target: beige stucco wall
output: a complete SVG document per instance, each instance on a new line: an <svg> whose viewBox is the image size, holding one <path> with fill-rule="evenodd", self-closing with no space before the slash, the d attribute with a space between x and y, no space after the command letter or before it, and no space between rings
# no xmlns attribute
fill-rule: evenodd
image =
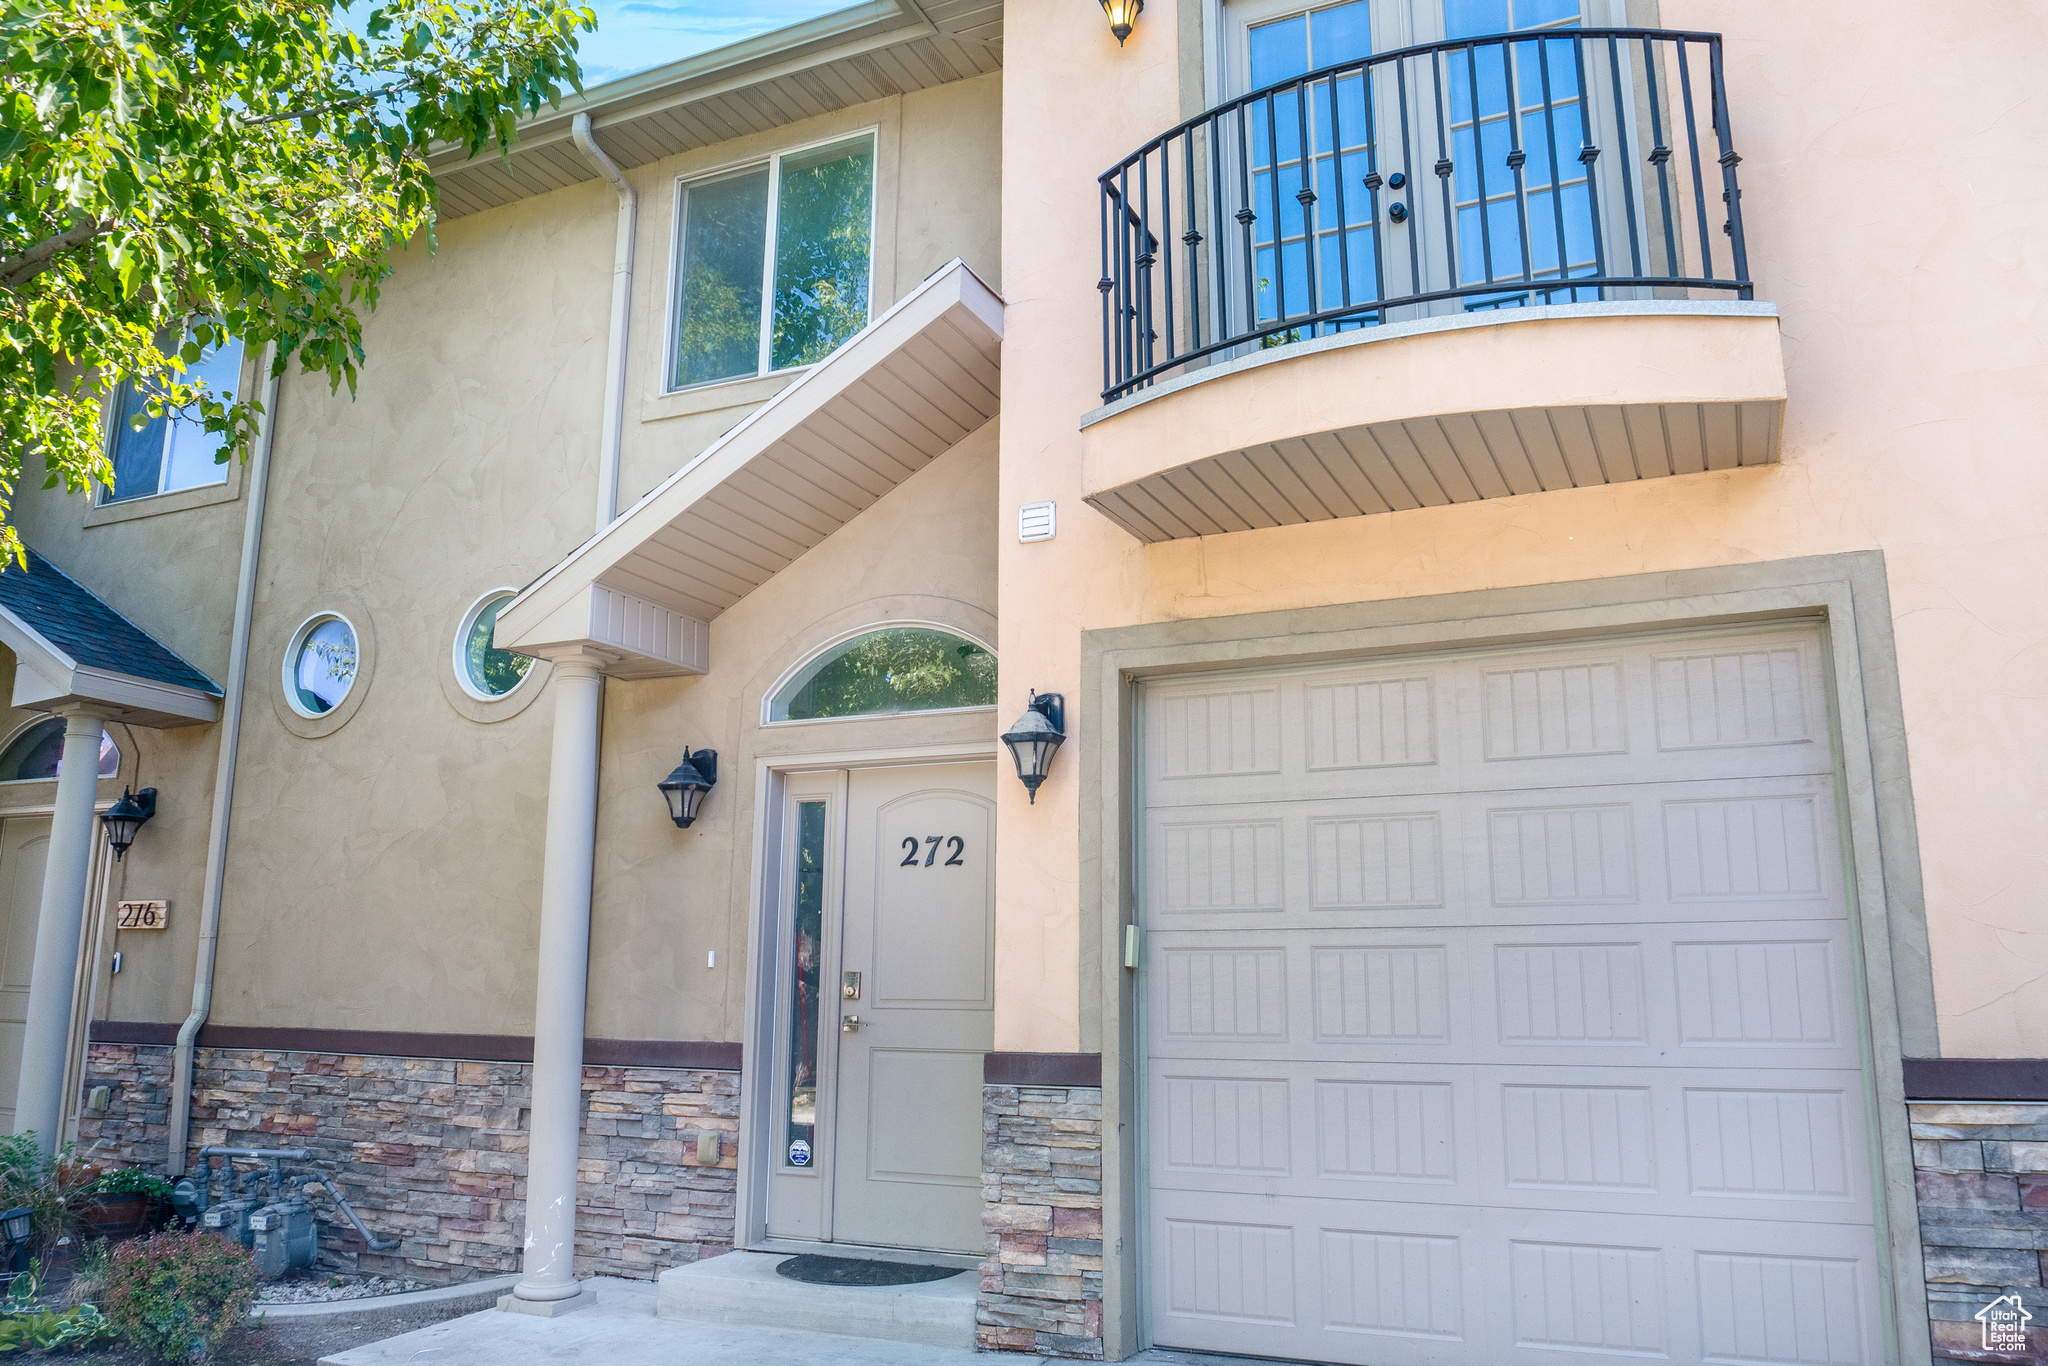
<svg viewBox="0 0 2048 1366"><path fill-rule="evenodd" d="M1789 395L1782 464L1143 547L1082 505L1080 416L1100 403L1096 172L1181 116L1175 0L1155 0L1121 51L1091 7L1018 0L1006 14L1004 241L1007 299L1001 515L1038 498L1062 503L1058 540L1002 546L1005 705L1019 706L1027 686L1076 693L1080 629L1879 548L1890 573L1944 1054L2040 1056L2048 1051L2048 878L2038 855L2048 791L2035 758L2048 743L2048 606L2039 587L2048 550L2038 408L2048 373L2039 236L2048 187L2021 174L2048 131L2048 103L2030 92L2028 73L2048 44L2040 9L1987 0L1946 11L1937 30L1905 5L1788 8L1755 0L1665 0L1664 25L1722 32L1756 294L1780 305ZM1078 1046L1077 765L1066 754L1033 808L1015 783L1000 787L998 1048L1062 1050Z"/></svg>
<svg viewBox="0 0 2048 1366"><path fill-rule="evenodd" d="M213 1020L220 1024L529 1034L553 697L538 675L501 704L478 705L453 690L452 639L462 611L487 589L526 584L592 532L616 207L610 188L596 181L441 225L439 251L405 253L364 331L369 358L356 399L295 376L286 379L270 487ZM761 691L826 620L925 604L915 615L993 630L994 431L988 428L907 482L713 625L711 676L695 680L607 684L590 1020L599 1037L739 1039L753 809L748 751ZM870 126L878 130L877 311L954 255L995 272L998 81L983 79L865 106L633 171L642 197L622 502L668 474L780 387L781 380L742 381L680 400L660 396L676 178ZM282 703L281 658L298 624L323 609L344 612L363 636L365 663L340 725L297 722ZM668 823L654 787L687 745L717 747L727 762L707 817L685 836ZM985 716L951 718L942 729L992 738ZM134 1018L177 1019L181 998Z"/></svg>

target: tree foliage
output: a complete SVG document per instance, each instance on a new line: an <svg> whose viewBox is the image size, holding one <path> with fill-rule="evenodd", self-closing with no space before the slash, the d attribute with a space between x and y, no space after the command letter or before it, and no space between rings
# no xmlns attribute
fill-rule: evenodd
<svg viewBox="0 0 2048 1366"><path fill-rule="evenodd" d="M109 478L99 417L110 380L123 376L147 399L138 422L175 410L227 438L220 459L246 454L261 412L254 395L222 396L184 378L184 370L224 336L240 337L252 355L274 343L273 375L291 360L353 390L364 354L360 314L374 308L391 252L431 229L436 200L428 150L449 144L470 153L510 148L518 118L578 88L577 33L595 28L593 12L558 0L392 0L346 13L337 0L0 0L0 517L0 550L18 559L19 541L7 517L26 456L40 450L50 485L80 490Z"/></svg>

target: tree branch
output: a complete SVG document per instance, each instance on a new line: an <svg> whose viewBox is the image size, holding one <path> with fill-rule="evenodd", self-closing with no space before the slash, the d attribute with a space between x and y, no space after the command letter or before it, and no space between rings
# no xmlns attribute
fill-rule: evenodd
<svg viewBox="0 0 2048 1366"><path fill-rule="evenodd" d="M87 244L113 227L113 220L84 219L64 232L47 238L17 255L0 261L0 284L10 288L17 287L49 267L55 257L65 251Z"/></svg>

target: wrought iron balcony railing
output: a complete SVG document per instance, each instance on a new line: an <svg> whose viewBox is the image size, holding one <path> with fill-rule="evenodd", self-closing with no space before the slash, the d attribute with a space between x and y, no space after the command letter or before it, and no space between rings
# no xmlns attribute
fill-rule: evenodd
<svg viewBox="0 0 2048 1366"><path fill-rule="evenodd" d="M1223 104L1157 137L1100 177L1105 403L1133 393L1180 367L1385 322L1545 303L1689 297L1702 290L1751 297L1719 34L1627 28L1575 28L1468 38L1393 51L1311 72ZM1717 223L1707 195L1717 177L1723 207Z"/></svg>

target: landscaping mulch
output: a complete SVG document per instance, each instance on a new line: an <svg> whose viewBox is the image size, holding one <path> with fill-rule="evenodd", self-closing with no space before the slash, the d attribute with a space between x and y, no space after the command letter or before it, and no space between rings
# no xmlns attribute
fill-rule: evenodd
<svg viewBox="0 0 2048 1366"><path fill-rule="evenodd" d="M282 1320L235 1330L212 1359L213 1366L316 1366L321 1358L431 1325L470 1311L423 1306L411 1309L343 1317ZM79 1366L158 1366L156 1359L124 1346L71 1354L24 1354L16 1359Z"/></svg>

